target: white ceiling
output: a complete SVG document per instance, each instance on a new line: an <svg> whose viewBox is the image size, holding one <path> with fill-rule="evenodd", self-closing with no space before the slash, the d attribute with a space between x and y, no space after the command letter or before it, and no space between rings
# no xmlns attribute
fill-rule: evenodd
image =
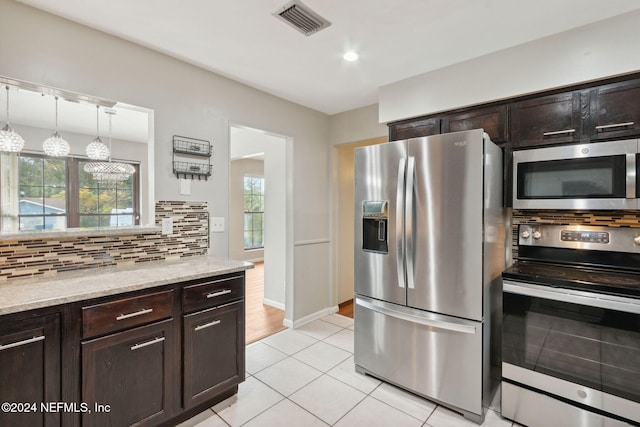
<svg viewBox="0 0 640 427"><path fill-rule="evenodd" d="M302 0L305 4L332 23L330 27L307 37L271 15L289 0L109 0L18 0L24 3L148 47L283 98L328 114L333 114L376 103L378 87L449 65L604 19L640 8L639 0L311 0ZM352 64L342 60L342 54L349 49L357 50L361 58Z"/></svg>

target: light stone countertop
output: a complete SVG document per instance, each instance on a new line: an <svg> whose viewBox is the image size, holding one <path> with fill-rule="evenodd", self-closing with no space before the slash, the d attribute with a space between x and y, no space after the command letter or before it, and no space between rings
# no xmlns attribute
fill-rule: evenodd
<svg viewBox="0 0 640 427"><path fill-rule="evenodd" d="M71 228L60 230L25 231L11 232L0 232L0 242L5 241L13 241L33 239L60 239L76 237L111 236L124 235L149 234L162 232L162 227L151 225L144 226L105 227L81 228Z"/></svg>
<svg viewBox="0 0 640 427"><path fill-rule="evenodd" d="M254 267L252 263L208 256L195 256L178 260L146 262L123 266L105 267L66 272L47 277L32 277L21 279L14 279L0 283L0 315L8 314L128 292L152 288L168 284L247 270Z"/></svg>

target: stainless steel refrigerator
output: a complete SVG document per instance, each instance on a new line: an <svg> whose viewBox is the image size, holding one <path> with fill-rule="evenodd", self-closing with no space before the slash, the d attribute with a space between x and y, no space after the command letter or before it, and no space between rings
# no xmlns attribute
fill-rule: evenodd
<svg viewBox="0 0 640 427"><path fill-rule="evenodd" d="M500 378L501 273L506 263L506 218L502 195L502 150L492 143L482 129L478 129L359 148L355 152L355 356L356 370L379 378L452 408L475 422L481 423Z"/></svg>

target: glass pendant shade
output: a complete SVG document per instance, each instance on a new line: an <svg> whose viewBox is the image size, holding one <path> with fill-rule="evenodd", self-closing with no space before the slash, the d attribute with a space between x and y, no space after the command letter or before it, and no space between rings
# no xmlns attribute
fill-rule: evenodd
<svg viewBox="0 0 640 427"><path fill-rule="evenodd" d="M6 91L7 95L6 100L7 104L6 115L6 125L0 131L0 151L5 152L20 152L24 146L25 142L23 138L12 129L9 123L9 86L6 86Z"/></svg>
<svg viewBox="0 0 640 427"><path fill-rule="evenodd" d="M110 157L110 150L101 140L99 134L99 107L97 104L96 109L96 138L88 145L86 149L86 153L89 159L94 160L108 160Z"/></svg>
<svg viewBox="0 0 640 427"><path fill-rule="evenodd" d="M111 117L115 114L115 110L106 110L105 113L109 114L109 136L108 161L104 162L88 162L83 168L85 172L92 174L94 180L96 180L102 187L111 187L128 180L131 175L135 173L135 168L130 164L119 162L112 162L110 157L111 149Z"/></svg>
<svg viewBox="0 0 640 427"><path fill-rule="evenodd" d="M50 156L56 157L60 157L67 156L70 151L70 146L68 142L63 139L57 131L50 137L44 141L43 146L44 153Z"/></svg>
<svg viewBox="0 0 640 427"><path fill-rule="evenodd" d="M86 151L87 156L92 160L106 160L109 158L110 154L109 148L101 141L100 137L97 137L87 146Z"/></svg>
<svg viewBox="0 0 640 427"><path fill-rule="evenodd" d="M56 95L55 100L55 131L53 135L49 138L44 141L43 146L44 153L50 156L56 157L60 157L67 156L70 151L70 146L68 142L63 139L60 135L58 131L58 98Z"/></svg>

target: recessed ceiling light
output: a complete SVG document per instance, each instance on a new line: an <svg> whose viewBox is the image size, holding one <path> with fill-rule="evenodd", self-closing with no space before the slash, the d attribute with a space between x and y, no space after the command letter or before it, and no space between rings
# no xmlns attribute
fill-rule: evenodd
<svg viewBox="0 0 640 427"><path fill-rule="evenodd" d="M358 58L359 57L357 53L353 51L347 51L343 56L344 60L349 61L349 62L356 61Z"/></svg>

